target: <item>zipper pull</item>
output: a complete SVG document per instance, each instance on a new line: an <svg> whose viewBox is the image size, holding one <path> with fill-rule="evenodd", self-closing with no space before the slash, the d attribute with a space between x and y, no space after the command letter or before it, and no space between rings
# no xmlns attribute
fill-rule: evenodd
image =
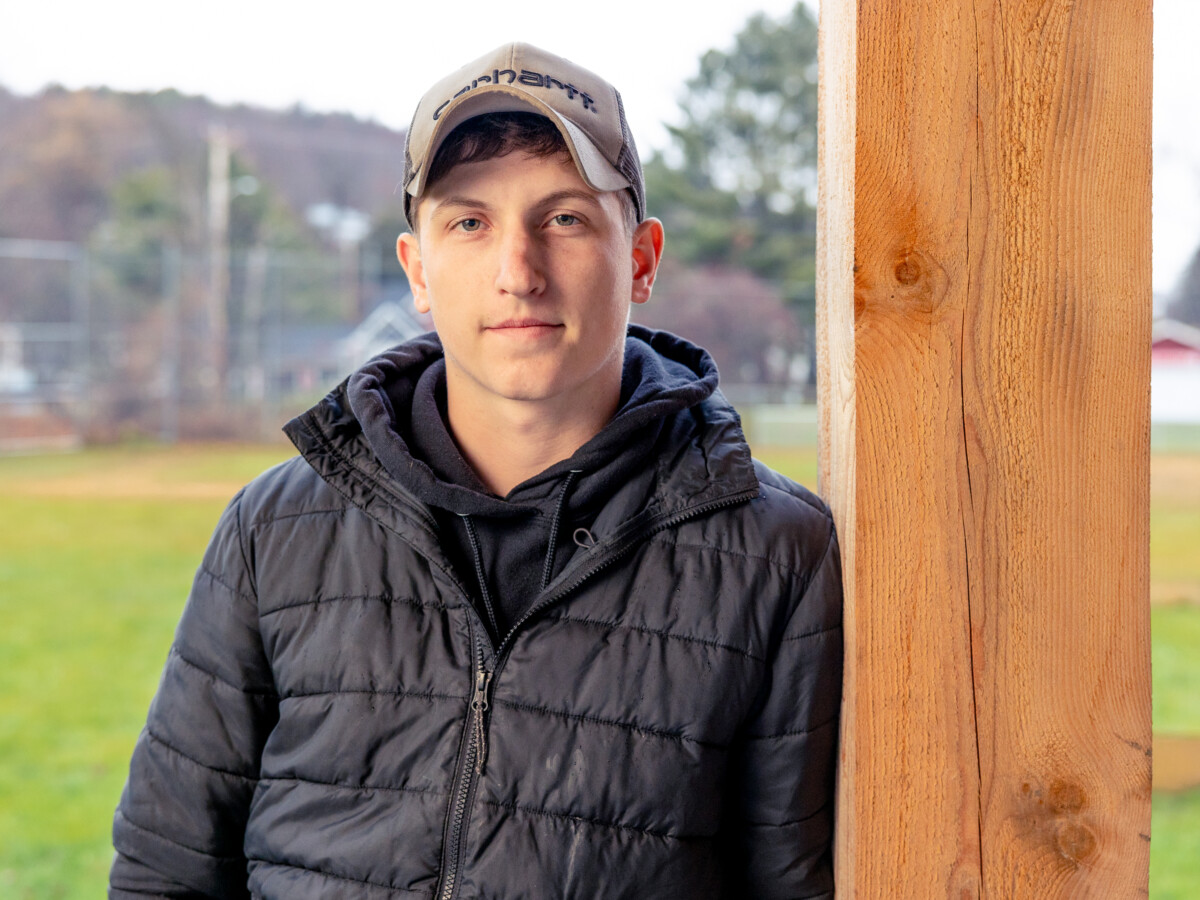
<svg viewBox="0 0 1200 900"><path fill-rule="evenodd" d="M479 742L476 758L475 772L479 775L483 775L487 754L487 738L484 721L484 716L489 706L488 697L492 674L481 666L476 679L475 693L472 699L472 708L474 712L475 724Z"/></svg>

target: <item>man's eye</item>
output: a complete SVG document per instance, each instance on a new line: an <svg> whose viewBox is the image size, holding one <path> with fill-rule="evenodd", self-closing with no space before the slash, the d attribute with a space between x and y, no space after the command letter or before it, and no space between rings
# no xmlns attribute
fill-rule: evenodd
<svg viewBox="0 0 1200 900"><path fill-rule="evenodd" d="M578 219L574 215L568 214L558 214L553 219L554 224L560 226L570 226L578 223Z"/></svg>
<svg viewBox="0 0 1200 900"><path fill-rule="evenodd" d="M457 222L457 227L466 232L473 232L479 230L482 224L480 220L473 218L467 218Z"/></svg>

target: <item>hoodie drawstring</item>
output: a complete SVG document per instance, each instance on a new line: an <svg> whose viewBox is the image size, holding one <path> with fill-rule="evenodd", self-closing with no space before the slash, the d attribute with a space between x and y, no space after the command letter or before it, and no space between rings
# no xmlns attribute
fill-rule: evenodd
<svg viewBox="0 0 1200 900"><path fill-rule="evenodd" d="M482 599L489 622L492 635L499 635L499 630L484 571L479 543L475 529L469 514L460 513L472 550L474 563Z"/></svg>
<svg viewBox="0 0 1200 900"><path fill-rule="evenodd" d="M570 487L578 476L582 474L582 470L570 470L563 482L552 521L550 534L541 583L541 591L545 590L551 580L556 552L557 537L562 513L565 507L566 501Z"/></svg>
<svg viewBox="0 0 1200 900"><path fill-rule="evenodd" d="M570 470L564 479L560 491L551 523L551 528L544 562L540 590L545 591L553 575L559 529L562 517L572 485L581 474L583 470ZM470 545L481 597L492 634L499 636L499 629L484 569L479 539L470 515L465 513L460 513ZM575 542L579 545L578 528L574 536Z"/></svg>

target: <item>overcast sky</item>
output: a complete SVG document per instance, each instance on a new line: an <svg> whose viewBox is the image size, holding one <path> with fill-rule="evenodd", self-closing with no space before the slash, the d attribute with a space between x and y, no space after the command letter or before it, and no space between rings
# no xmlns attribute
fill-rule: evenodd
<svg viewBox="0 0 1200 900"><path fill-rule="evenodd" d="M729 0L698 7L659 0L609 0L602 4L460 0L429 2L346 0L330 4L281 3L276 0L212 0L199 4L164 3L160 0L50 0L0 0L0 85L28 94L51 82L73 87L105 85L129 91L171 87L223 101L283 108L298 102L311 109L348 111L396 127L405 127L421 91L448 71L506 41L521 38L602 73L621 89L632 131L645 148L667 144L662 122L675 120L676 99L704 49L727 46L745 19L758 9L780 17L792 7L792 0ZM1200 111L1192 56L1200 25L1200 0L1155 0L1155 164L1154 289L1168 292L1200 240Z"/></svg>

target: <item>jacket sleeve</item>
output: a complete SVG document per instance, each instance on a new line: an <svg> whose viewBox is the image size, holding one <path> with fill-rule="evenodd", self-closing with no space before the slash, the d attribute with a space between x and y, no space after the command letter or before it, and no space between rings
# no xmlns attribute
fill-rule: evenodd
<svg viewBox="0 0 1200 900"><path fill-rule="evenodd" d="M730 855L730 869L734 876L726 891L727 897L798 900L802 898L833 898L832 846L836 762L843 665L842 592L838 544L831 524L822 559L806 584L800 584L801 598L793 609L769 663L768 682L756 713L745 725L732 750L727 809L731 812L724 846Z"/></svg>
<svg viewBox="0 0 1200 900"><path fill-rule="evenodd" d="M240 519L242 497L240 492L224 513L198 570L143 731L134 749L129 776L114 818L113 839L117 853L110 875L109 898L156 896L174 898L247 897L247 862L243 855L243 836L265 741L277 719L278 700L260 636L254 585L247 563Z"/></svg>

